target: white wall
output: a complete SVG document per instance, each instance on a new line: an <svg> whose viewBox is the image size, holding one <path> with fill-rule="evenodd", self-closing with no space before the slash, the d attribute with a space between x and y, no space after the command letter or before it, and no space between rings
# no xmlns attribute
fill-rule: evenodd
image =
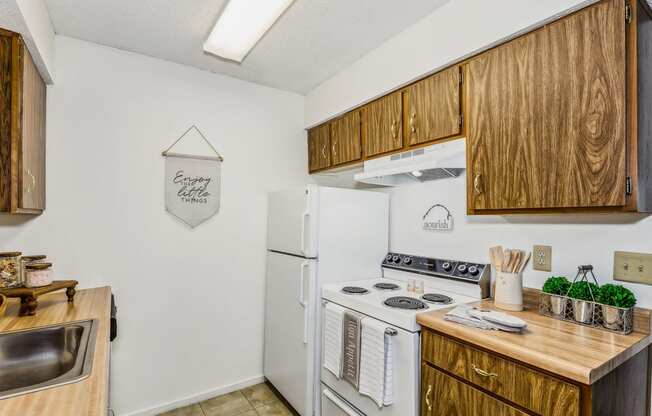
<svg viewBox="0 0 652 416"><path fill-rule="evenodd" d="M596 0L503 0L493 1L471 0L452 0L370 52L351 65L308 93L306 97L305 126L311 126L372 99L448 64L453 61L555 15L577 6L594 2Z"/></svg>
<svg viewBox="0 0 652 416"><path fill-rule="evenodd" d="M0 216L0 249L46 254L53 260L57 276L78 279L82 287L111 285L118 301L119 337L113 346L112 396L117 414L124 415L241 382L257 381L262 375L264 277L266 222L266 191L306 183L306 145L303 124L304 97L147 57L57 36L57 83L48 89L47 162L47 210L39 218ZM192 231L165 211L163 189L164 161L160 153L191 125L196 123L226 159L222 168L222 202L219 214Z"/></svg>
<svg viewBox="0 0 652 416"><path fill-rule="evenodd" d="M574 277L579 264L594 264L596 277L601 284L611 282L613 274L613 251L618 250L652 253L652 217L639 214L617 214L477 216L466 216L466 176L394 188L387 191L390 195L390 250L425 256L484 262L489 263L488 248L495 245L501 245L505 248L519 248L529 250L536 244L551 245L553 249L552 274ZM440 203L450 209L454 218L454 229L449 232L435 232L422 230L422 216L434 203ZM628 283L624 285L635 291L640 306L652 308L652 286ZM531 263L524 274L525 286L540 288L545 280L551 273L532 270Z"/></svg>

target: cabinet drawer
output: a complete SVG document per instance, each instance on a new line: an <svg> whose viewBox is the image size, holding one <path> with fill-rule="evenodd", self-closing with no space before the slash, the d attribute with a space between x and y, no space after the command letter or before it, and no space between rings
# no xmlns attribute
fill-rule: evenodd
<svg viewBox="0 0 652 416"><path fill-rule="evenodd" d="M466 380L482 388L543 416L570 416L579 414L580 402L580 388L576 386L489 353L470 347L430 331L422 331L422 356L423 360Z"/></svg>
<svg viewBox="0 0 652 416"><path fill-rule="evenodd" d="M466 384L459 381L428 365L422 364L422 383L421 416L476 416L480 415L493 416L527 416L527 414Z"/></svg>

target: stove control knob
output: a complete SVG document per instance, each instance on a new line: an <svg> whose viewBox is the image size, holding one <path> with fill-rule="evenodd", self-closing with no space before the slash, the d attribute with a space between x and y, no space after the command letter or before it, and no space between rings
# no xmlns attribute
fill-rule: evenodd
<svg viewBox="0 0 652 416"><path fill-rule="evenodd" d="M400 261L400 257L398 255L394 255L392 259L393 262L395 263L399 263Z"/></svg>
<svg viewBox="0 0 652 416"><path fill-rule="evenodd" d="M467 265L465 264L460 264L457 269L459 273L464 274L466 274L468 270Z"/></svg>
<svg viewBox="0 0 652 416"><path fill-rule="evenodd" d="M451 263L449 262L445 262L442 264L442 268L446 271L451 271L452 267Z"/></svg>
<svg viewBox="0 0 652 416"><path fill-rule="evenodd" d="M403 263L407 265L410 265L412 263L412 259L410 257L406 257L403 259Z"/></svg>
<svg viewBox="0 0 652 416"><path fill-rule="evenodd" d="M473 265L468 268L468 272L473 276L477 276L479 274L479 270L477 266Z"/></svg>
<svg viewBox="0 0 652 416"><path fill-rule="evenodd" d="M388 254L385 259L386 262L390 262L392 259L392 255L390 254Z"/></svg>

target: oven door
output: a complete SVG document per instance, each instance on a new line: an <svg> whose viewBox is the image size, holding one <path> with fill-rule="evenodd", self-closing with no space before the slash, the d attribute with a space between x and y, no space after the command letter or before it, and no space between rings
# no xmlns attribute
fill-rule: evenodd
<svg viewBox="0 0 652 416"><path fill-rule="evenodd" d="M320 368L321 380L336 396L342 399L353 409L366 416L419 416L419 382L420 378L419 369L420 352L419 333L413 333L391 325L387 324L388 328L396 329L396 335L392 337L393 349L393 383L394 389L393 394L394 404L381 408L369 397L360 394L356 388L346 381L338 378L328 370L323 367L323 344L321 349L322 363ZM334 416L347 415L347 413L338 413L322 413L322 416ZM321 396L322 404L322 412L325 408L323 403L329 399L324 397L322 392ZM324 314L322 309L322 320ZM322 344L324 338L322 333Z"/></svg>

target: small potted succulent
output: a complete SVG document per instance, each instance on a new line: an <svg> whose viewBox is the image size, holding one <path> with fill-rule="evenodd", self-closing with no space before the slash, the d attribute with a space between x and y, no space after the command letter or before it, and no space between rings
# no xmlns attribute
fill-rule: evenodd
<svg viewBox="0 0 652 416"><path fill-rule="evenodd" d="M573 299L572 301L573 307L573 314L575 321L585 324L591 324L593 319L594 302L596 302L599 296L600 289L598 285L585 281L581 281L572 283L567 296Z"/></svg>
<svg viewBox="0 0 652 416"><path fill-rule="evenodd" d="M546 280L541 291L549 295L552 313L556 316L562 316L565 311L566 299L565 297L571 284L565 276L552 276Z"/></svg>
<svg viewBox="0 0 652 416"><path fill-rule="evenodd" d="M632 308L636 303L636 299L633 293L628 289L621 285L610 284L606 284L601 287L597 300L601 304L603 319L603 326L609 329L622 330L624 323L624 316L628 309Z"/></svg>

